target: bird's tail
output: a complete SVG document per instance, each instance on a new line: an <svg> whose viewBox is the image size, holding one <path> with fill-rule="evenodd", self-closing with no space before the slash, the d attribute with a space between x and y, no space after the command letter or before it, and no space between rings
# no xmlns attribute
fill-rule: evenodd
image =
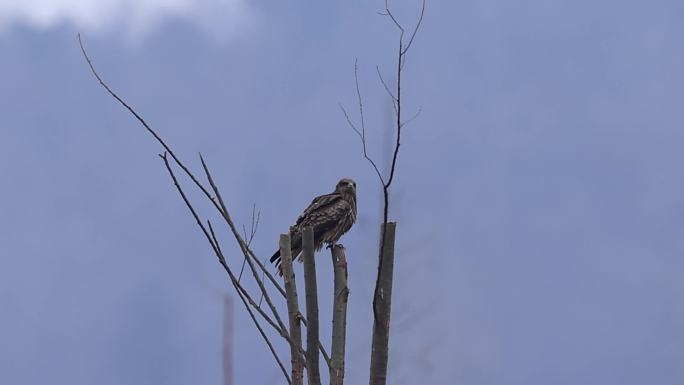
<svg viewBox="0 0 684 385"><path fill-rule="evenodd" d="M301 245L301 235L294 235L292 238L291 247L291 251L292 259L295 260L302 250ZM278 270L278 274L282 277L281 254L279 248L272 256L270 259L270 262L275 264Z"/></svg>
<svg viewBox="0 0 684 385"><path fill-rule="evenodd" d="M280 262L280 250L278 249L272 256L270 259L270 262L273 263L279 264Z"/></svg>
<svg viewBox="0 0 684 385"><path fill-rule="evenodd" d="M275 265L277 268L279 275L282 276L282 272L281 265L280 267L281 261L280 250L278 249L273 255L270 259L270 262L275 264Z"/></svg>

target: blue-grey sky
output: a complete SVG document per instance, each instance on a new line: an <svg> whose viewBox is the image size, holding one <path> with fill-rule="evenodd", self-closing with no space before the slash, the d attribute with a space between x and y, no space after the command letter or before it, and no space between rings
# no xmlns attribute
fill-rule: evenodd
<svg viewBox="0 0 684 385"><path fill-rule="evenodd" d="M354 110L353 59L358 58L372 154L379 159L386 155L385 136L391 109L374 72L377 64L390 78L396 49L393 25L377 14L384 1L304 4L269 1L141 1L137 6L123 0L0 2L0 383L72 385L221 384L222 296L232 290L157 158L160 147L95 83L79 52L75 33L80 31L101 75L147 119L198 172L198 151L208 159L237 222L249 225L252 203L262 211L254 248L261 256L271 255L278 239L314 195L328 192L342 175L358 180L360 221L343 239L349 257L350 285L347 378L353 384L367 381L379 208L379 187L338 107L338 101ZM393 195L393 218L399 222L390 371L391 384L545 385L550 384L684 384L684 142L684 49L684 4L676 1L461 1L429 0L424 24L407 59L404 82L405 110L411 112L422 106L423 114L406 128ZM269 353L241 307L236 303L235 367L237 384L283 384ZM323 252L318 259L323 328L329 330L330 257ZM419 2L396 2L396 14L409 25L416 19ZM233 266L239 266L237 249L227 244Z"/></svg>

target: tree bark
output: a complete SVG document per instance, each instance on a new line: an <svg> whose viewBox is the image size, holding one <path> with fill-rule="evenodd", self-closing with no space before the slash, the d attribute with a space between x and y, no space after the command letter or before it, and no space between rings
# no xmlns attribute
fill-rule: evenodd
<svg viewBox="0 0 684 385"><path fill-rule="evenodd" d="M314 253L314 237L312 228L308 228L303 231L303 244L302 255L304 267L305 292L307 321L307 344L306 357L307 377L309 385L321 385L319 362L319 314L317 292L317 288L316 271Z"/></svg>
<svg viewBox="0 0 684 385"><path fill-rule="evenodd" d="M379 277L374 299L374 316L375 318L373 327L371 361L369 385L386 385L388 360L391 305L392 285L394 261L394 251L396 222L387 222L382 225L381 232L382 236L381 247L381 251L379 263Z"/></svg>
<svg viewBox="0 0 684 385"><path fill-rule="evenodd" d="M224 295L223 340L223 385L234 385L233 351L233 333L234 329L233 302L232 297L227 294Z"/></svg>
<svg viewBox="0 0 684 385"><path fill-rule="evenodd" d="M348 273L347 268L347 264L344 247L341 245L334 245L331 251L334 273L334 288L333 309L331 361L330 370L330 385L340 385L344 384L345 363L346 316L349 291L347 284Z"/></svg>
<svg viewBox="0 0 684 385"><path fill-rule="evenodd" d="M304 363L302 357L301 331L300 314L298 306L298 298L295 277L292 264L291 243L289 234L281 234L279 243L281 256L281 262L287 301L290 335L291 340L290 344L292 371L292 385L303 385L303 369Z"/></svg>

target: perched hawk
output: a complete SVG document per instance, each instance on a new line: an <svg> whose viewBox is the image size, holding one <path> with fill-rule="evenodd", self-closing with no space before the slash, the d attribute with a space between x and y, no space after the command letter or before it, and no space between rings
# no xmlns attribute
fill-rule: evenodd
<svg viewBox="0 0 684 385"><path fill-rule="evenodd" d="M298 218L294 226L290 226L291 248L293 261L302 252L302 231L306 228L313 228L315 250L320 250L324 243L330 246L335 244L343 234L347 232L355 222L357 210L356 205L356 184L352 179L342 178L337 184L334 192L316 197ZM280 266L280 249L273 254L270 261L278 266L279 273L283 275Z"/></svg>

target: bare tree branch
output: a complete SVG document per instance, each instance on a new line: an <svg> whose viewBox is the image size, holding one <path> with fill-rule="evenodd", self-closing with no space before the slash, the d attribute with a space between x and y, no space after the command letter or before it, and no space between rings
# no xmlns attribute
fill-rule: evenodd
<svg viewBox="0 0 684 385"><path fill-rule="evenodd" d="M212 203L229 225L234 236L241 248L246 258L252 257L260 268L269 278L272 284L276 287L283 297L285 297L285 293L281 286L247 246L245 241L236 229L228 212L223 210L209 192L187 167L175 154L167 143L147 123L135 110L107 85L97 72L83 45L80 34L78 36L80 49L92 73L101 86L126 109L140 122L143 126L162 146L175 162Z"/></svg>
<svg viewBox="0 0 684 385"><path fill-rule="evenodd" d="M355 60L354 72L357 97L359 107L359 111L361 127L360 131L352 121L344 107L341 104L339 105L349 125L357 134L361 140L364 158L370 163L379 179L380 183L384 185L385 184L384 179L375 162L367 153L367 145L365 131L365 122L363 110L363 104L358 79L358 61Z"/></svg>
<svg viewBox="0 0 684 385"><path fill-rule="evenodd" d="M289 234L281 234L279 243L281 259L281 263L286 293L290 329L290 333L293 343L290 344L292 369L291 367L293 385L303 385L303 370L304 362L300 353L301 348L301 333L300 316L295 278L292 266L291 244Z"/></svg>
<svg viewBox="0 0 684 385"><path fill-rule="evenodd" d="M383 223L388 223L389 203L389 189L394 179L401 140L402 127L413 120L420 114L421 110L419 109L415 116L402 123L401 112L401 90L402 72L405 56L412 45L423 20L426 0L422 0L421 12L415 27L409 39L408 43L404 46L404 39L405 29L393 14L389 5L389 0L385 0L385 9L378 14L389 17L400 32L398 44L398 52L396 67L397 71L396 76L396 91L393 93L376 65L376 70L379 77L380 81L391 100L395 111L396 119L396 138L392 155L389 176L385 179L374 161L368 154L365 130L365 120L363 110L363 104L358 79L358 60L355 60L354 71L356 92L358 101L361 130L354 124L349 115L342 105L339 105L350 127L354 130L361 140L364 158L369 162L377 175L383 187L384 204L383 215Z"/></svg>
<svg viewBox="0 0 684 385"><path fill-rule="evenodd" d="M213 242L220 255L219 260L221 264L229 275L231 282L238 293L240 295L260 314L269 325L273 327L275 331L289 341L289 336L286 330L282 329L256 304L247 291L236 278L227 264L220 247L220 244L215 234L211 221L207 220L207 224L211 234Z"/></svg>
<svg viewBox="0 0 684 385"><path fill-rule="evenodd" d="M256 281L261 290L262 296L266 301L275 317L280 328L275 330L280 330L282 336L292 345L293 342L288 334L284 325L263 284L263 280L259 279L258 275L252 262L255 261L259 266L264 274L267 275L274 285L280 290L282 289L273 276L250 250L245 244L245 250L249 253L249 257L245 257L248 263ZM214 182L208 167L202 156L200 155L201 162L206 175L223 211L227 212L220 192ZM328 366L330 365L330 361L324 348L319 342L319 348L324 357ZM228 225L234 230L235 228L231 220ZM303 316L299 315L306 326L306 321ZM230 217L226 214L226 221L230 221ZM299 350L303 351L300 345ZM259 305L257 308L261 310Z"/></svg>
<svg viewBox="0 0 684 385"><path fill-rule="evenodd" d="M241 286L228 266L222 253L220 260L224 268L228 273L233 284L238 294L243 296L246 301L265 319L270 326L291 345L295 345L293 341L290 337L288 332L284 327L282 328L275 323L254 301L244 287ZM219 251L221 251L219 244L210 221L207 221L214 243ZM300 355L306 354L300 346ZM276 317L279 317L276 312Z"/></svg>
<svg viewBox="0 0 684 385"><path fill-rule="evenodd" d="M262 273L262 279L257 279L254 265L250 262L250 267L262 291L260 302L264 297L263 277L266 276L281 295L285 298L285 291L274 277L268 270L263 262L259 260L249 247L252 239L257 230L260 213L257 213L256 221L254 219L250 238L246 242L239 234L224 204L217 187L214 184L212 187L218 198L213 197L209 192L182 161L177 157L170 147L147 123L133 108L109 87L96 70L83 45L80 34L78 38L81 51L92 73L101 86L139 121L143 126L162 146L174 161L193 182L212 203L215 208L221 215L230 228L245 257L244 261L253 261L258 266ZM250 297L242 298L247 292L239 285L238 293L241 299L254 307L275 330L291 344L290 338L282 323L283 330L276 326L273 322ZM213 184L213 179L200 153L200 158L207 176ZM319 347L329 367L330 360L323 346L319 341ZM275 308L271 307L274 316L279 317ZM257 324L257 328L261 331L261 327Z"/></svg>
<svg viewBox="0 0 684 385"><path fill-rule="evenodd" d="M381 182L384 200L380 250L378 257L378 266L373 303L373 312L374 316L370 385L385 385L386 381L391 296L392 276L394 261L394 230L397 223L389 222L389 211L390 205L389 192L395 176L399 151L401 146L402 128L413 120L420 114L421 109L412 117L406 121L402 121L402 73L407 53L412 45L422 23L425 10L425 0L422 1L421 11L417 22L409 38L408 43L404 45L404 37L406 30L393 13L389 5L389 0L385 0L385 9L378 14L388 17L399 31L396 65L396 87L394 93L390 90L378 67L375 67L381 82L392 102L396 118L395 123L396 135L387 180L378 170L375 161L368 156L366 146L362 103L358 84L357 65L355 60L355 77L357 96L359 101L362 126L361 131L353 124L346 111L342 109L348 123L361 138L364 156L373 167Z"/></svg>
<svg viewBox="0 0 684 385"><path fill-rule="evenodd" d="M138 113L107 85L97 72L94 67L82 43L81 37L79 33L78 37L79 45L91 71L102 87L134 116L145 128L164 148L177 164L212 203L222 216L230 228L234 236L245 256L245 260L250 261L250 266L256 279L257 277L254 266L251 262L252 257L265 275L267 274L272 283L285 298L285 293L278 283L265 267L251 251L244 240L237 231L228 212L225 208L219 192L211 179L210 182L221 203L221 207L207 190L187 167L180 160L166 143L146 122ZM286 329L279 317L272 303L269 303L270 307L279 323L282 331ZM266 291L262 283L257 278L263 296ZM200 155L206 173L209 178L211 177L205 164ZM287 339L286 333L280 333ZM267 298L267 302L270 302L270 298Z"/></svg>
<svg viewBox="0 0 684 385"><path fill-rule="evenodd" d="M389 16L397 28L401 31L401 34L400 41L402 37L403 39L404 29L394 16L389 7L389 0L385 0L385 8L384 13L380 13L382 14L380 15Z"/></svg>
<svg viewBox="0 0 684 385"><path fill-rule="evenodd" d="M401 123L402 128L414 120L421 114L422 110L423 109L419 107L419 108L415 114L412 117L405 121Z"/></svg>
<svg viewBox="0 0 684 385"><path fill-rule="evenodd" d="M215 184L207 165L202 156L200 154L200 159L206 176L217 199L224 219L233 233L234 237L238 242L243 254L249 265L255 279L267 303L268 304L282 329L286 329L279 316L262 281L259 278L254 262L260 265L260 262L248 247L244 241L240 236L228 212L219 190ZM270 274L265 267L261 269L272 279L272 283L280 290L280 286Z"/></svg>
<svg viewBox="0 0 684 385"><path fill-rule="evenodd" d="M402 53L402 56L405 55L408 50L411 46L418 31L422 23L425 11L426 0L422 0L421 12L418 21L412 33L408 43L406 45ZM386 6L387 4L387 0L386 1ZM403 28L402 31L403 33Z"/></svg>
<svg viewBox="0 0 684 385"><path fill-rule="evenodd" d="M331 363L331 359L327 352L320 341L320 339L318 343L319 350L324 359L326 363L328 368L330 368ZM306 318L302 316L301 319L302 324L306 327L308 327L308 324Z"/></svg>
<svg viewBox="0 0 684 385"><path fill-rule="evenodd" d="M401 48L401 42L400 40L399 48L399 52L397 68L396 102L397 106L396 121L396 140L390 170L389 178L385 184L383 189L388 190L393 180L396 168L396 164L401 143L401 130L402 126L401 121L401 81L403 54ZM387 205L385 207L384 218L383 223L387 223L387 218L389 207L388 201L386 201Z"/></svg>
<svg viewBox="0 0 684 385"><path fill-rule="evenodd" d="M331 363L330 368L330 385L343 385L345 370L345 353L347 304L349 292L347 284L347 264L344 247L338 244L331 248L331 253L334 272L333 310L332 331Z"/></svg>
<svg viewBox="0 0 684 385"><path fill-rule="evenodd" d="M80 34L79 33L78 38L81 51L84 56L91 71L101 86L126 109L140 122L143 126L162 146L166 151L162 157L183 199L195 218L210 244L217 254L222 265L227 268L225 260L205 228L182 190L168 163L167 153L172 157L175 162L214 205L214 206L229 224L233 233L241 248L246 255L245 258L249 259L249 256L256 258L246 246L245 242L236 231L228 213L219 206L216 201L207 190L187 167L183 164L170 147L147 123L135 110L108 86L96 71L83 45ZM249 306L249 301L243 296L247 293L241 286L237 286L236 291L245 305L257 328L266 341L268 346L281 369L284 368L271 343L256 319ZM272 281L274 285L281 293L284 297L284 291L271 275ZM291 381L286 370L284 373L289 384ZM280 329L284 332L285 326L281 323ZM286 332L280 334L289 339ZM262 270L268 273L261 263ZM273 313L278 320L277 312ZM237 285L237 281L231 281ZM262 288L262 292L266 290Z"/></svg>
<svg viewBox="0 0 684 385"><path fill-rule="evenodd" d="M253 262L254 260L259 264L261 263L242 240L239 236L235 226L230 217L219 190L215 184L208 167L200 153L200 159L207 178L215 194L221 208L224 218L228 224L234 236L239 243L252 272L255 280L260 288L262 294L275 318L281 332L281 336L286 339L292 348L300 352L300 356L297 360L302 361L301 355L304 353L301 344L301 330L299 341L286 332L287 329L282 321L276 308L272 302L263 282L259 277ZM274 280L271 274L262 267L262 271ZM277 285L278 289L281 286ZM257 306L260 312L261 309Z"/></svg>
<svg viewBox="0 0 684 385"><path fill-rule="evenodd" d="M252 211L251 225L250 234L247 243L247 247L251 246L251 244L257 232L259 224L261 212L256 210L256 204L253 204Z"/></svg>
<svg viewBox="0 0 684 385"><path fill-rule="evenodd" d="M179 159L172 150L166 143L146 122L136 111L117 94L106 84L95 69L86 51L82 42L80 32L78 36L79 45L82 53L92 73L103 88L126 109L140 122L143 126L162 146L166 152L172 157L175 162L191 179L194 183L212 202L216 208L220 211L220 209L207 190L190 171Z"/></svg>
<svg viewBox="0 0 684 385"><path fill-rule="evenodd" d="M296 346L290 337L263 283L265 275L284 298L287 294L261 261L254 254L250 247L258 226L260 213L255 214L255 207L252 211L252 225L249 237L243 225L244 236L241 236L233 222L218 189L215 184L207 166L200 153L200 158L206 175L215 196L204 186L176 155L167 143L148 124L137 111L112 90L99 75L85 49L79 33L78 38L81 51L92 73L102 87L129 112L134 116L165 150L165 154L161 156L180 194L215 253L224 269L228 274L237 292L260 333L264 338L288 382L292 383L273 347L251 309L253 307L272 328L288 341L291 346ZM207 221L207 228L202 224L195 210L187 198L170 166L167 153L174 161L211 202L229 227L244 256L240 276L236 278L225 260L211 222ZM245 288L240 285L240 281L244 267L246 261L249 265L253 275L260 289L262 298L266 300L273 314L275 321L261 309L261 299L257 305ZM315 340L329 367L330 359L317 337ZM301 354L293 356L300 361L304 353L300 342L297 350ZM362 135L365 141L365 123L362 122ZM298 319L306 323L306 319L299 314ZM261 277L259 277L255 263L261 271ZM361 113L363 108L359 99Z"/></svg>
<svg viewBox="0 0 684 385"><path fill-rule="evenodd" d="M401 115L401 90L402 73L404 58L417 33L422 22L425 8L425 0L423 0L420 17L415 29L410 38L408 47L403 47L403 39L405 29L401 26L393 15L388 5L388 0L385 1L386 13L400 30L400 34L398 48L396 83L396 104L397 108L396 119L396 139L390 169L390 174L388 179L383 185L384 208L383 209L383 226L388 225L389 205L389 189L394 179L399 151L401 143L401 134L403 125ZM381 242L379 257L378 270L376 278L376 284L373 303L375 326L378 326L378 313L377 304L375 300L378 296L378 292L380 284L381 272L383 269L383 263L385 244L385 237L383 236Z"/></svg>
<svg viewBox="0 0 684 385"><path fill-rule="evenodd" d="M376 66L376 71L378 75L380 81L383 86L383 87L390 98L392 103L393 109L396 115L398 113L396 101L396 98L385 81L380 71L379 66Z"/></svg>
<svg viewBox="0 0 684 385"><path fill-rule="evenodd" d="M307 346L306 351L307 377L309 385L320 385L319 348L319 317L317 280L314 253L314 237L313 228L306 228L302 234L302 256L304 267L305 295L307 320Z"/></svg>
<svg viewBox="0 0 684 385"><path fill-rule="evenodd" d="M256 220L255 218L256 204L253 204L252 211L251 227L249 237L247 234L246 229L244 224L242 225L243 231L243 239L247 239L247 247L249 248L255 236L258 227L260 216L260 211L256 213ZM246 259L243 260L238 278L238 281L240 281L242 277L246 263ZM263 282L264 276L263 271L261 279ZM263 293L259 302L260 303L263 299Z"/></svg>
<svg viewBox="0 0 684 385"><path fill-rule="evenodd" d="M244 296L244 291L239 289L239 285L232 272L226 262L217 240L210 225L211 236L206 228L202 223L196 211L188 199L177 179L168 161L167 153L164 153L161 157L178 191L193 217L211 246L219 261L231 278L231 282L234 286L245 307L262 337L265 341L274 358L281 369L288 383L291 384L291 380L271 342L256 318Z"/></svg>

